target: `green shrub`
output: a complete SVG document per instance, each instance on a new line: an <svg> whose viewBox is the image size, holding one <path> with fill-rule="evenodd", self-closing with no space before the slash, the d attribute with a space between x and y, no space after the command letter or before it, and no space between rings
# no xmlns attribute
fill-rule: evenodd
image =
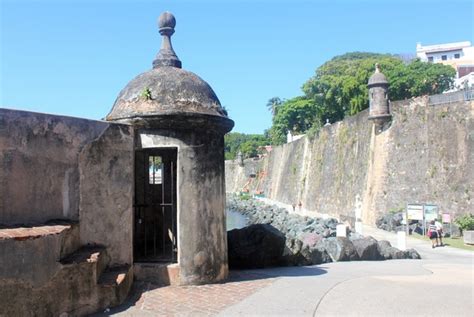
<svg viewBox="0 0 474 317"><path fill-rule="evenodd" d="M249 200L251 199L251 195L250 194L245 192L241 192L239 196L239 199L243 201Z"/></svg>
<svg viewBox="0 0 474 317"><path fill-rule="evenodd" d="M146 99L144 100L149 100L153 99L151 97L151 90L147 87L143 89L140 94L141 98Z"/></svg>
<svg viewBox="0 0 474 317"><path fill-rule="evenodd" d="M466 230L474 230L474 215L472 214L465 214L465 215L458 217L455 221L455 222L463 231Z"/></svg>

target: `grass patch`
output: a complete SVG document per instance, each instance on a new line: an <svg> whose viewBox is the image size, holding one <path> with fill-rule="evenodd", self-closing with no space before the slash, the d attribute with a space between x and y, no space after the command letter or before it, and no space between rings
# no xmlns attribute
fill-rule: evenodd
<svg viewBox="0 0 474 317"><path fill-rule="evenodd" d="M448 246L461 249L470 251L474 251L474 246L464 244L463 238L461 237L459 238L443 238L443 244L447 245ZM408 237L418 238L416 239L423 240L428 242L431 240L426 236L424 236L416 234L413 234Z"/></svg>
<svg viewBox="0 0 474 317"><path fill-rule="evenodd" d="M243 201L246 201L251 199L252 198L250 194L246 192L240 192L240 194L238 196L239 199Z"/></svg>

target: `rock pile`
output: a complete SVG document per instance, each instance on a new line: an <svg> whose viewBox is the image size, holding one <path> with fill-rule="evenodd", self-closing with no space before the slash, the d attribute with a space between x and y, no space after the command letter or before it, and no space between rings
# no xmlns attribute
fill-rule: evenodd
<svg viewBox="0 0 474 317"><path fill-rule="evenodd" d="M376 224L377 228L387 231L396 232L400 231L404 231L404 227L402 224L403 216L404 215L400 212L396 213L392 213L386 214L380 217L376 220Z"/></svg>
<svg viewBox="0 0 474 317"><path fill-rule="evenodd" d="M397 213L391 213L383 215L376 220L376 224L377 228L387 231L396 232L400 231L404 231L407 229L402 225L403 215L402 211ZM457 237L462 236L459 227L454 223L452 224L443 224L444 237L451 237L449 236ZM414 220L410 220L409 225L409 234L415 234L423 235L423 226L422 221Z"/></svg>
<svg viewBox="0 0 474 317"><path fill-rule="evenodd" d="M336 228L338 221L333 218L325 219L289 214L286 209L270 206L255 200L242 200L235 196L229 196L227 202L227 208L241 213L248 217L251 226L240 229L235 229L228 232L229 258L229 267L234 268L257 268L276 265L309 265L337 261L371 260L402 259L406 258L419 259L419 254L413 249L402 251L391 246L388 241L378 241L371 237L365 237L349 230L348 237L336 237Z"/></svg>

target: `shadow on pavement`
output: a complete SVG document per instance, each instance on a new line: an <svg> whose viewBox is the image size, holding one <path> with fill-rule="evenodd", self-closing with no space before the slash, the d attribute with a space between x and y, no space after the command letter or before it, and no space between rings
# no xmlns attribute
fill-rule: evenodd
<svg viewBox="0 0 474 317"><path fill-rule="evenodd" d="M128 311L134 306L138 306L139 302L145 292L164 286L155 285L148 282L134 281L131 289L129 294L127 298L121 305L90 315L94 317L105 316L109 316L117 314L121 312ZM146 311L140 311L140 315L146 314Z"/></svg>
<svg viewBox="0 0 474 317"><path fill-rule="evenodd" d="M326 268L317 266L297 266L293 267L276 267L260 269L236 270L231 270L229 276L228 282L239 281L254 280L270 278L283 277L313 276L321 275L327 273Z"/></svg>

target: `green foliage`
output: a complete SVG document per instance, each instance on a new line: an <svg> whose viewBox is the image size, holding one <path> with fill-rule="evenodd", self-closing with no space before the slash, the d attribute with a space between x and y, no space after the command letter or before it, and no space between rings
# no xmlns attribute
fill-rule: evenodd
<svg viewBox="0 0 474 317"><path fill-rule="evenodd" d="M437 171L437 167L433 165L432 165L429 170L428 173L430 177L430 178L434 178L435 174L436 176Z"/></svg>
<svg viewBox="0 0 474 317"><path fill-rule="evenodd" d="M148 87L144 88L141 92L140 97L146 100L151 100L151 90Z"/></svg>
<svg viewBox="0 0 474 317"><path fill-rule="evenodd" d="M295 133L307 133L311 139L317 135L325 121L335 122L341 120L346 116L355 114L367 108L369 104L367 83L370 77L374 72L374 64L379 63L390 84L389 95L390 100L400 100L423 95L440 93L452 87L455 71L452 67L440 64L424 63L417 59L409 61L403 61L400 57L388 54L357 52L351 52L334 58L322 65L316 70L316 74L303 85L304 96L300 96L284 101L277 97L273 97L268 101L267 106L273 115L273 123L266 137L271 138L272 144L276 145L285 143L288 131Z"/></svg>
<svg viewBox="0 0 474 317"><path fill-rule="evenodd" d="M273 119L273 125L270 132L273 144L280 144L285 143L288 131L298 134L299 133L303 133L313 126L316 121L320 120L318 116L319 113L318 108L313 100L300 96L287 100L282 104L280 105L276 114Z"/></svg>
<svg viewBox="0 0 474 317"><path fill-rule="evenodd" d="M389 93L390 100L400 100L428 94L437 94L451 88L455 72L452 67L440 64L426 63L416 59L406 64L398 57L386 54L354 52L335 57L318 68L315 75L306 82L302 87L306 97L315 101L319 105L322 118L327 118L332 122L343 119L347 115L353 115L368 107L368 91L367 84L369 77L373 74L375 63L379 63L390 84Z"/></svg>
<svg viewBox="0 0 474 317"><path fill-rule="evenodd" d="M402 212L406 209L405 208L402 204L402 206L391 208L390 208L388 212L391 214L395 214L401 212Z"/></svg>
<svg viewBox="0 0 474 317"><path fill-rule="evenodd" d="M463 230L474 230L474 215L472 214L465 214L465 215L458 217L454 222Z"/></svg>
<svg viewBox="0 0 474 317"><path fill-rule="evenodd" d="M250 200L252 198L250 194L248 193L241 192L238 197L240 200L245 201Z"/></svg>
<svg viewBox="0 0 474 317"><path fill-rule="evenodd" d="M321 129L323 125L322 124L321 120L315 120L313 123L313 124L306 132L307 137L311 140L314 140L315 137L318 136Z"/></svg>
<svg viewBox="0 0 474 317"><path fill-rule="evenodd" d="M275 116L277 114L279 107L283 102L279 97L271 97L267 103L267 107L268 109L272 114L272 116Z"/></svg>
<svg viewBox="0 0 474 317"><path fill-rule="evenodd" d="M258 155L258 147L263 146L270 144L270 140L263 135L255 134L246 134L234 132L225 135L224 139L225 141L225 160L231 160L235 159L239 151L240 151L245 158L254 157Z"/></svg>

